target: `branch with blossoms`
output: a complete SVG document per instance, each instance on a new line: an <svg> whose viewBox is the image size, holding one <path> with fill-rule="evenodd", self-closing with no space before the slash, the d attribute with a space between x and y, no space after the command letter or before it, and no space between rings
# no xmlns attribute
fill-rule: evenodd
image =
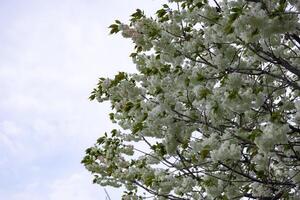
<svg viewBox="0 0 300 200"><path fill-rule="evenodd" d="M112 111L109 115L110 119L120 127L99 138L94 146L88 149L82 163L94 176L94 183L104 186L125 187L123 199L141 199L145 198L164 199L205 199L222 200L247 198L264 200L300 198L300 68L299 5L296 1L282 0L275 0L271 3L266 0L217 1L209 2L205 0L171 0L156 12L156 17L148 17L139 8L131 16L129 24L124 24L117 20L110 27L112 34L120 32L126 38L130 38L135 45L134 52L130 55L137 68L137 72L132 74L120 72L113 78L100 78L97 86L90 96L90 100L107 101L111 103Z"/></svg>

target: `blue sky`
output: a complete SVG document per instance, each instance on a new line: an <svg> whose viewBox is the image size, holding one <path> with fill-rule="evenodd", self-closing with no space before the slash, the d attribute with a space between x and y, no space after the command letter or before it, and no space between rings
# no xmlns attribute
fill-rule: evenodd
<svg viewBox="0 0 300 200"><path fill-rule="evenodd" d="M88 101L88 96L100 76L112 76L119 71L128 71L133 72L135 68L128 57L132 48L131 42L118 36L109 36L107 27L116 19L126 21L131 13L137 8L143 9L149 14L153 13L164 2L159 0L25 0L0 0L0 89L1 93L0 104L0 199L13 200L105 200L105 194L102 187L91 184L92 177L83 167L80 162L86 148L92 145L103 132L110 130L112 126L108 119L109 105ZM113 199L120 199L120 190L107 189Z"/></svg>

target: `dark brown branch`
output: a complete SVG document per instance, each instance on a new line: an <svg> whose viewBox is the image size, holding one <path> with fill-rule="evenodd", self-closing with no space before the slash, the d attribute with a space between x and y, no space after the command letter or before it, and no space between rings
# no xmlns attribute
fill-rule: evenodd
<svg viewBox="0 0 300 200"><path fill-rule="evenodd" d="M296 185L292 183L286 182L271 181L267 180L261 180L244 173L237 170L231 167L224 163L220 162L219 163L228 169L242 176L251 180L252 181L257 182L262 184L271 185L281 185L285 186L296 187Z"/></svg>
<svg viewBox="0 0 300 200"><path fill-rule="evenodd" d="M151 194L158 196L164 197L171 200L187 200L189 199L173 196L175 195L165 194L161 194L151 189L136 181L133 181L133 185L134 184L142 188Z"/></svg>

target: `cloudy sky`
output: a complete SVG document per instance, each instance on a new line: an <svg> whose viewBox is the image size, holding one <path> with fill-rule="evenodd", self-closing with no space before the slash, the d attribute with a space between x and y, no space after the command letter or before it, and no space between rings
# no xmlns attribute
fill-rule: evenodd
<svg viewBox="0 0 300 200"><path fill-rule="evenodd" d="M101 76L112 76L119 71L135 71L128 56L132 48L131 42L118 36L109 36L107 27L116 19L126 21L131 13L137 8L143 9L149 14L153 13L164 1L158 0L23 0L0 0L0 137L0 199L11 200L105 200L104 190L99 186L91 184L92 177L80 163L86 148L92 145L101 134L111 128L107 115L110 105L87 101L90 92L97 82L97 78ZM120 190L107 189L113 199L120 199Z"/></svg>

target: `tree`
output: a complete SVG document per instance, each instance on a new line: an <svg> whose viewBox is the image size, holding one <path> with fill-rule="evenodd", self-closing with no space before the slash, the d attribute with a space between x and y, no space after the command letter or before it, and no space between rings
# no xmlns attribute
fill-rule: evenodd
<svg viewBox="0 0 300 200"><path fill-rule="evenodd" d="M136 46L131 56L139 72L131 74L120 72L113 78L100 78L99 83L90 96L90 100L109 101L112 107L111 120L119 125L120 130L115 129L99 138L94 146L86 150L86 155L82 162L88 170L94 174L94 183L116 187L125 186L123 199L142 199L146 197L157 199L186 200L193 199L240 199L244 198L265 200L288 199L300 199L300 27L299 20L300 2L296 0L231 0L215 1L199 0L170 0L152 17L147 17L139 8L132 15L128 25L117 20L110 27L112 34L120 32L126 38L131 38Z"/></svg>

